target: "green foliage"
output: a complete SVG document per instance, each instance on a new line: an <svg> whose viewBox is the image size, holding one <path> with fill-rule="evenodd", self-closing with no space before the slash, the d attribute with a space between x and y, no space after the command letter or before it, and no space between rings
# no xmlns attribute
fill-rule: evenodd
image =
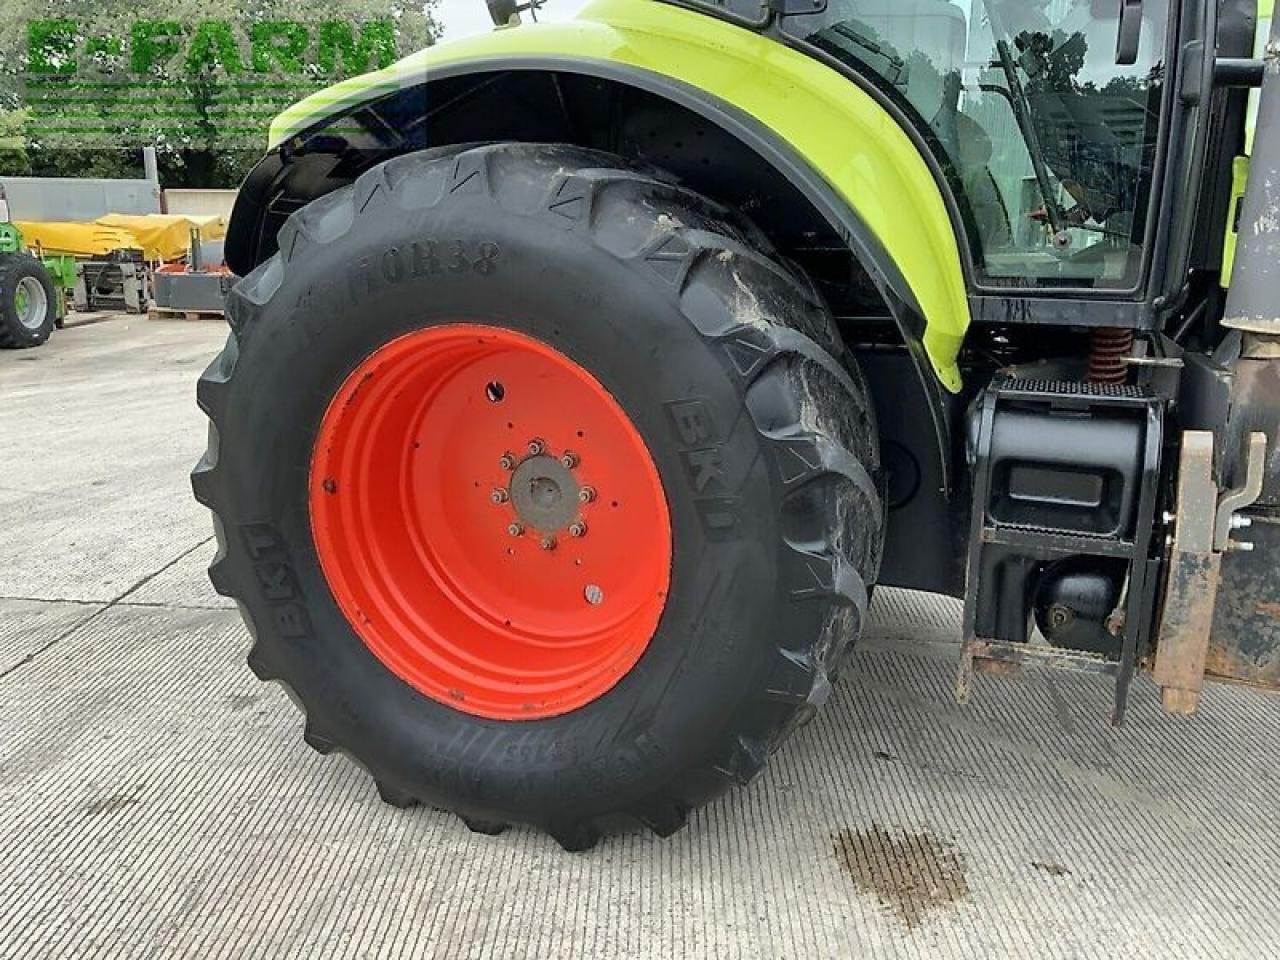
<svg viewBox="0 0 1280 960"><path fill-rule="evenodd" d="M202 0L4 0L0 5L0 174L99 177L139 176L142 145L157 146L164 183L170 186L223 187L236 185L261 155L271 119L291 103L342 78L373 69L430 44L439 31L434 13L438 0L234 0L213 5Z"/></svg>
<svg viewBox="0 0 1280 960"><path fill-rule="evenodd" d="M31 175L31 163L27 154L25 128L27 113L25 109L0 110L0 173L15 176Z"/></svg>

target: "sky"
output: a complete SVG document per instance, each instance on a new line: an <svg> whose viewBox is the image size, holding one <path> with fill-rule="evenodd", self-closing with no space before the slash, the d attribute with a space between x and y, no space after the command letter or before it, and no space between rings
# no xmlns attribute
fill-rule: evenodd
<svg viewBox="0 0 1280 960"><path fill-rule="evenodd" d="M442 0L436 9L444 27L444 40L451 40L491 30L493 26L484 0ZM538 20L563 20L571 18L576 12L586 5L587 0L549 0L538 12ZM524 20L528 21L528 14L523 14Z"/></svg>

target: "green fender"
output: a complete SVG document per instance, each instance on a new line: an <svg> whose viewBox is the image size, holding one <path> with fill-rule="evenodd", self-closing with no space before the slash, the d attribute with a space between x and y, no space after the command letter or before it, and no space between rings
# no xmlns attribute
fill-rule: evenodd
<svg viewBox="0 0 1280 960"><path fill-rule="evenodd" d="M892 116L866 92L828 66L782 44L716 18L650 0L597 0L570 23L523 25L429 48L379 72L348 80L303 100L280 115L271 128L272 147L362 103L420 84L434 73L474 65L477 70L504 61L550 58L647 72L696 90L744 114L769 131L829 186L890 258L923 319L922 346L942 387L955 393L962 387L957 358L970 317L958 243L942 193L918 149Z"/></svg>

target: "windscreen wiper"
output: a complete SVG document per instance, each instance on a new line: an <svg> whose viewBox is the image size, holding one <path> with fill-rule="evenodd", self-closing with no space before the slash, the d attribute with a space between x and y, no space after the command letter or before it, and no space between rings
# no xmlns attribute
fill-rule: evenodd
<svg viewBox="0 0 1280 960"><path fill-rule="evenodd" d="M844 21L838 21L809 36L806 40L838 59L851 52L846 48L851 45L872 56L884 60L888 66L883 70L870 63L873 70L894 86L905 85L907 70L907 63L892 50L868 38ZM860 60L866 61L866 57L859 55Z"/></svg>
<svg viewBox="0 0 1280 960"><path fill-rule="evenodd" d="M1018 128L1031 161L1035 178L1044 201L1045 213L1054 234L1055 246L1066 247L1070 241L1066 228L1065 213L1057 201L1045 159L1032 121L1030 105L1018 74L1017 67L1009 46L1008 35L996 11L996 0L982 0L995 41L998 59L1009 90L1009 101Z"/></svg>

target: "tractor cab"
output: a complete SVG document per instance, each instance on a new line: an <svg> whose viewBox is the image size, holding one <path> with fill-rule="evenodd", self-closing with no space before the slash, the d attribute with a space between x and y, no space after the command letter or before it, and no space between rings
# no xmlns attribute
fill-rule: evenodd
<svg viewBox="0 0 1280 960"><path fill-rule="evenodd" d="M834 67L881 97L929 158L953 201L952 214L965 239L964 258L973 293L998 297L1022 290L1040 297L1052 291L1072 296L1138 299L1149 270L1157 222L1150 214L1158 199L1163 119L1171 116L1170 64L1178 58L1176 18L1166 0L1119 3L1112 0L825 0L769 7L751 0L693 5L775 33L778 39Z"/></svg>
<svg viewBox="0 0 1280 960"><path fill-rule="evenodd" d="M984 286L1115 290L1134 288L1141 274L1163 98L1169 22L1166 2L1122 6L1097 0L1041 3L976 0L955 3L942 0L838 0L819 13L788 18L782 23L787 35L860 74L883 89L909 119L952 185L966 228L976 279Z"/></svg>

